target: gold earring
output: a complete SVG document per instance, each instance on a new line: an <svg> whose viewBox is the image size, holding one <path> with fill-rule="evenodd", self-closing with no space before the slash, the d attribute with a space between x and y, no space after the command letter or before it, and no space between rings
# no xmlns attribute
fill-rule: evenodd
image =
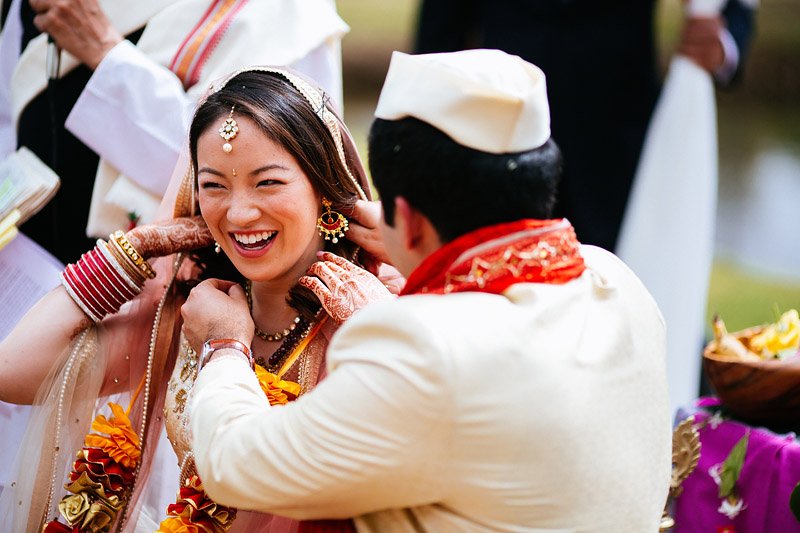
<svg viewBox="0 0 800 533"><path fill-rule="evenodd" d="M221 249L221 247L219 243L215 241L214 244L214 252L218 254L220 253Z"/></svg>
<svg viewBox="0 0 800 533"><path fill-rule="evenodd" d="M318 219L317 225L320 235L325 237L325 240L330 240L334 243L337 243L340 237L344 237L344 233L349 230L349 223L345 216L340 213L331 210L331 202L323 197L322 202L325 210Z"/></svg>
<svg viewBox="0 0 800 533"><path fill-rule="evenodd" d="M220 136L226 141L222 147L224 152L229 153L232 151L232 146L229 142L237 136L239 129L237 123L232 116L234 111L235 105L234 105L225 121L218 131Z"/></svg>

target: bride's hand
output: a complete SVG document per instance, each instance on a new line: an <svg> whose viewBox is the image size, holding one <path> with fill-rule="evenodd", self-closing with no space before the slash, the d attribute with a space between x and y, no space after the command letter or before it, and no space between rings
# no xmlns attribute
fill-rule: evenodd
<svg viewBox="0 0 800 533"><path fill-rule="evenodd" d="M213 238L206 224L200 216L178 218L158 223L139 226L127 232L126 237L140 254L146 258L160 257L175 253L189 251L213 244Z"/></svg>
<svg viewBox="0 0 800 533"><path fill-rule="evenodd" d="M328 252L323 252L319 254L321 260L313 264L308 271L312 275L300 277L299 284L314 292L327 312L337 323L341 323L351 317L354 313L372 302L393 298L392 294L382 281L372 274L341 257Z"/></svg>

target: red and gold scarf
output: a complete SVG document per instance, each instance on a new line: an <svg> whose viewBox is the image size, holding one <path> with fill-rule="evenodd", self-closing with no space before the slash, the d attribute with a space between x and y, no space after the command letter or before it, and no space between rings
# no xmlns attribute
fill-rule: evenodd
<svg viewBox="0 0 800 533"><path fill-rule="evenodd" d="M401 295L424 293L437 294L472 291L499 294L515 283L537 283L564 284L580 276L585 269L584 261L580 253L580 246L572 226L566 219L544 220L525 219L516 222L500 224L482 228L461 236L448 243L426 258L410 275Z"/></svg>

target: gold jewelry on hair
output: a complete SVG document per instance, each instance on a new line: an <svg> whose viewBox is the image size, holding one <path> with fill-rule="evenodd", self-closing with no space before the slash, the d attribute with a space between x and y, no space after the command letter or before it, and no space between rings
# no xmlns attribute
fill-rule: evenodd
<svg viewBox="0 0 800 533"><path fill-rule="evenodd" d="M325 237L325 240L330 240L334 243L337 243L340 237L344 237L344 233L349 230L349 223L345 216L338 212L330 210L332 203L323 196L322 201L325 210L318 219L317 224L320 235Z"/></svg>
<svg viewBox="0 0 800 533"><path fill-rule="evenodd" d="M133 246L127 239L121 230L118 230L110 235L110 240L114 242L115 245L119 246L136 268L149 279L153 279L156 275L153 269L149 264Z"/></svg>
<svg viewBox="0 0 800 533"><path fill-rule="evenodd" d="M256 335L265 341L270 342L275 342L280 341L289 335L293 331L295 330L297 326L301 321L301 317L297 315L289 326L281 331L274 333L266 333L261 330L254 324L255 332ZM253 303L252 302L252 291L251 287L252 283L248 281L245 288L246 295L249 308L252 314Z"/></svg>
<svg viewBox="0 0 800 533"><path fill-rule="evenodd" d="M219 135L226 141L222 147L224 152L229 153L232 151L232 146L229 142L237 136L239 129L236 120L232 116L234 111L235 105L231 109L229 115L219 129Z"/></svg>
<svg viewBox="0 0 800 533"><path fill-rule="evenodd" d="M217 92L224 88L231 79L244 72L266 72L276 74L287 80L309 103L315 113L321 120L332 137L340 160L349 179L355 188L360 199L364 200L368 199L361 186L349 168L342 138L342 126L335 114L327 108L327 102L329 98L326 94L322 93L300 77L280 67L258 67L246 67L232 72L225 78L215 83L212 87L212 92Z"/></svg>

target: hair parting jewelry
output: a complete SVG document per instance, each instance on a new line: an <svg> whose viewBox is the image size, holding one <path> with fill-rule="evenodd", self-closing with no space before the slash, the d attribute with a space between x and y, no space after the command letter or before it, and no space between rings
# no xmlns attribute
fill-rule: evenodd
<svg viewBox="0 0 800 533"><path fill-rule="evenodd" d="M229 115L218 130L219 134L225 141L222 147L224 152L229 153L233 150L230 141L237 136L239 129L236 120L232 118L235 107L235 105L231 107Z"/></svg>
<svg viewBox="0 0 800 533"><path fill-rule="evenodd" d="M359 198L366 201L368 198L363 189L349 168L342 138L341 126L335 114L327 109L326 104L330 97L324 93L321 93L303 79L279 67L245 67L229 74L227 78L220 81L211 89L216 92L224 88L231 79L244 72L269 72L280 76L287 80L309 103L314 111L331 134L337 149L337 153L349 179L358 193Z"/></svg>
<svg viewBox="0 0 800 533"><path fill-rule="evenodd" d="M325 240L330 240L334 243L338 242L339 238L344 237L345 232L349 231L349 221L340 213L331 209L332 204L327 198L323 197L322 202L325 210L318 219L317 224L320 235L325 237Z"/></svg>

